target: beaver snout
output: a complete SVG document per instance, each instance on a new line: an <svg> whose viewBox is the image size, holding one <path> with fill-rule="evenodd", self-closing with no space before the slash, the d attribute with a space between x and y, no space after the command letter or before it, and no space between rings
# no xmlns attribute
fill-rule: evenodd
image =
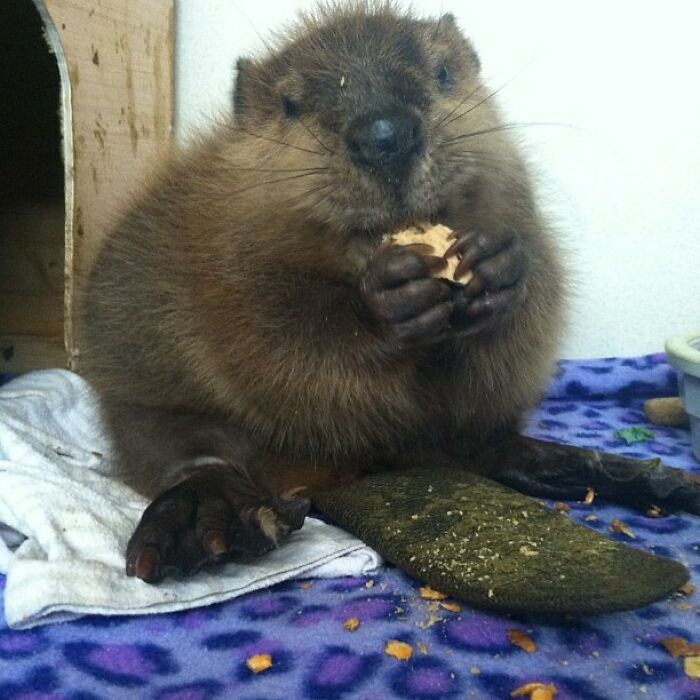
<svg viewBox="0 0 700 700"><path fill-rule="evenodd" d="M357 167L372 171L390 171L399 172L405 169L411 159L423 152L425 146L422 122L417 116L409 112L396 110L392 111L376 111L363 114L353 120L347 131L346 144L349 157Z"/></svg>

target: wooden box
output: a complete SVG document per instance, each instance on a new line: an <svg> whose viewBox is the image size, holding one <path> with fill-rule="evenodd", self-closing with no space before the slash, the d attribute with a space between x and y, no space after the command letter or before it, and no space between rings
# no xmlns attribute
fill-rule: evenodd
<svg viewBox="0 0 700 700"><path fill-rule="evenodd" d="M160 161L170 144L173 116L173 0L1 0L0 5L0 90L2 94L0 144L0 372L20 372L47 367L77 367L80 353L75 298L102 239L136 187Z"/></svg>

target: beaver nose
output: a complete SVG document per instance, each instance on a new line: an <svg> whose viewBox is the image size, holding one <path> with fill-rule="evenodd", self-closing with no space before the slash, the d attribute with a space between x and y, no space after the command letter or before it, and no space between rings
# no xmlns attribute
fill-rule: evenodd
<svg viewBox="0 0 700 700"><path fill-rule="evenodd" d="M350 158L358 167L371 170L396 170L405 167L410 158L423 150L424 146L422 126L418 117L408 112L396 112L392 113L372 113L361 115L354 120L348 129L346 140L347 147Z"/></svg>
<svg viewBox="0 0 700 700"><path fill-rule="evenodd" d="M385 118L380 118L371 123L369 130L369 134L373 147L381 156L390 157L399 150L400 145L396 128L393 122Z"/></svg>

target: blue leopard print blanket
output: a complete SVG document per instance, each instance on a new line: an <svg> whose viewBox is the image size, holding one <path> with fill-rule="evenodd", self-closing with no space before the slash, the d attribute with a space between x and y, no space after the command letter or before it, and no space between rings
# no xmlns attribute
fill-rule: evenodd
<svg viewBox="0 0 700 700"><path fill-rule="evenodd" d="M390 567L367 579L293 581L227 603L183 613L142 617L90 618L29 631L11 632L0 619L0 700L98 700L108 698L287 700L295 698L360 698L368 700L399 698L509 698L512 691L527 682L553 683L558 690L557 700L595 700L700 698L700 681L685 676L682 659L670 657L658 640L673 636L700 643L700 594L680 595L635 612L585 619L494 615L421 599L416 583ZM648 425L642 411L643 399L676 393L675 375L661 354L639 358L562 362L544 401L528 418L526 431L534 437L577 444L638 457L660 456L670 465L700 471L700 464L691 456L687 430L653 427L653 439L631 445L613 435L620 429ZM594 501L590 506L570 502L569 517L634 546L682 560L690 567L697 584L700 573L700 519L685 514L653 519L626 509ZM388 640L404 641L414 649L410 660L400 661L384 653ZM526 634L537 646L530 654L508 641L512 629ZM245 665L252 656L270 654L272 667L256 674ZM635 537L609 531L615 517L624 523ZM353 632L342 624L354 618L361 624ZM4 580L0 575L0 598Z"/></svg>

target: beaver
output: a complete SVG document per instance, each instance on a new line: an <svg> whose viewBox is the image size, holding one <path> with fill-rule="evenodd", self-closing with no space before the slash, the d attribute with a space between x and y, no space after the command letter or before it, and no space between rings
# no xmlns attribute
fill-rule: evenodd
<svg viewBox="0 0 700 700"><path fill-rule="evenodd" d="M479 56L450 13L432 20L401 11L393 4L356 2L324 6L304 17L264 56L238 61L231 116L170 157L105 240L89 276L82 299L83 371L100 396L105 426L113 441L119 478L153 500L132 537L126 555L126 573L153 582L174 571L186 574L239 553L264 553L303 522L313 490L379 469L456 464L541 496L581 496L589 486L616 500L700 509L699 489L678 471L568 447L535 442L517 435L522 414L539 400L552 369L564 326L568 272L557 238L541 213L528 167L481 74ZM385 234L423 222L446 225L455 232L448 254L461 258L454 278L471 271L466 286L431 275L447 261L428 246L383 245Z"/></svg>

